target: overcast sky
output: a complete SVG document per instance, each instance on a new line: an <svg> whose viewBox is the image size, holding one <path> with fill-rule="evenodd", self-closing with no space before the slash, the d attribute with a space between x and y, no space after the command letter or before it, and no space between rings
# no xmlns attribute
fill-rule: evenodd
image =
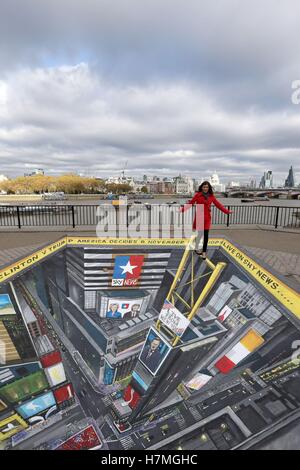
<svg viewBox="0 0 300 470"><path fill-rule="evenodd" d="M145 174L172 176L182 173L196 177L206 177L216 170L222 181L246 181L253 177L259 179L265 170L273 170L276 183L283 183L292 164L300 181L300 106L292 103L292 82L300 78L300 0L75 0L1 0L0 33L0 173L12 177L39 167L44 168L48 175L74 171L102 177L119 174L127 161L127 174L137 176Z"/></svg>

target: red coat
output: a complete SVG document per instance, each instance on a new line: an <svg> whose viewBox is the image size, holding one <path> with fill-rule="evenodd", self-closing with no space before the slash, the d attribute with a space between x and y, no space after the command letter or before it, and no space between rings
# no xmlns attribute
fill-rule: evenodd
<svg viewBox="0 0 300 470"><path fill-rule="evenodd" d="M187 210L194 204L204 206L204 228L200 216L198 221L196 214L193 223L193 230L205 230L209 230L211 226L211 204L213 204L220 210L226 214L231 212L223 206L215 197L213 194L209 194L207 200L201 192L196 192L192 199L187 202L181 209L181 213Z"/></svg>

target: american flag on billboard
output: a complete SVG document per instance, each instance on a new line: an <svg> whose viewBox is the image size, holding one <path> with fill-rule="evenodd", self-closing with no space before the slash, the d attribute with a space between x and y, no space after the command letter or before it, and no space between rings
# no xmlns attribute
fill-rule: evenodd
<svg viewBox="0 0 300 470"><path fill-rule="evenodd" d="M114 268L111 285L114 287L131 286L136 286L138 283L144 261L144 255L123 255L115 257L115 261Z"/></svg>
<svg viewBox="0 0 300 470"><path fill-rule="evenodd" d="M67 249L67 267L69 275L87 291L91 291L91 297L86 297L87 308L95 308L96 297L92 291L99 289L115 289L130 288L134 289L137 287L145 289L157 289L160 287L171 256L171 252L169 248L160 248L154 247L144 251L132 248L123 249L110 247L99 248L87 247L85 248L71 248ZM130 265L136 266L132 271L132 275L129 271L124 273L120 266L126 266L129 260Z"/></svg>

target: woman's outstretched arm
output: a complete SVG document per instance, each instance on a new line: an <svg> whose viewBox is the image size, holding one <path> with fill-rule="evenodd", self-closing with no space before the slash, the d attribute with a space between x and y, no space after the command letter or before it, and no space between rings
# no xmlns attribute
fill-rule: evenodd
<svg viewBox="0 0 300 470"><path fill-rule="evenodd" d="M181 212L184 212L189 209L190 209L191 206L194 205L197 199L197 197L198 193L195 193L195 194L191 200L187 201L184 205L179 208L180 213Z"/></svg>
<svg viewBox="0 0 300 470"><path fill-rule="evenodd" d="M232 211L231 211L226 208L217 200L215 196L213 196L213 203L217 208L223 212L223 213L228 214L232 213Z"/></svg>

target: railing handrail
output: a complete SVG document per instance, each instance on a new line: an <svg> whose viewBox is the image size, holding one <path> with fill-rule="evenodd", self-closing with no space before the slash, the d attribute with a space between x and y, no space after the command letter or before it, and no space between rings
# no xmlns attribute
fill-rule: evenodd
<svg viewBox="0 0 300 470"><path fill-rule="evenodd" d="M41 227L60 226L68 226L74 228L77 226L93 226L98 224L96 208L101 208L113 207L117 209L124 206L113 205L110 201L99 204L72 204L68 203L42 204L14 204L0 205L0 227L17 227L20 229L25 226ZM300 206L285 206L258 204L225 204L223 205L228 209L233 210L233 214L227 215L219 211L213 205L212 210L213 223L216 225L223 225L227 227L241 225L263 225L278 228L279 226L284 227L300 228ZM154 206L168 207L169 209L184 205L165 202L155 204L151 203L144 203L138 204L129 201L127 205L127 209L133 206L137 208L145 209L149 210ZM127 226L129 223L129 213L127 210L126 220ZM158 226L165 226L160 220ZM190 216L191 217L195 209L195 206Z"/></svg>
<svg viewBox="0 0 300 470"><path fill-rule="evenodd" d="M107 204L76 204L72 203L56 204L35 204L37 203L29 204L22 203L14 204L0 204L0 208L32 207L68 207L72 206L81 207L97 207L101 206L106 205L112 206L111 202L107 202ZM277 208L284 209L300 209L300 204L298 208L298 206L283 206L273 205L251 204L247 203L243 204L229 204L223 203L224 207L254 207ZM177 205L166 202L154 204L152 203L144 203L138 204L140 203L129 202L128 206L129 205L136 205L140 206L147 205L168 205L176 207ZM177 203L178 206L183 206L184 204ZM117 205L113 207L118 207Z"/></svg>

